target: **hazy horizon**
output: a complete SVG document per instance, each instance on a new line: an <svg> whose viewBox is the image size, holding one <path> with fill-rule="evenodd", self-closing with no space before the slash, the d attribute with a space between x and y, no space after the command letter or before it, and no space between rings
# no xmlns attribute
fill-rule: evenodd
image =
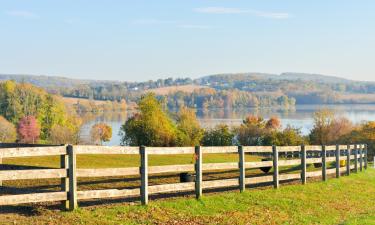
<svg viewBox="0 0 375 225"><path fill-rule="evenodd" d="M375 2L368 0L361 1L319 0L311 2L297 2L292 0L264 2L239 0L235 1L224 0L220 1L204 0L179 1L165 0L156 2L142 1L115 1L110 3L101 1L68 0L63 2L29 1L3 1L0 7L0 48L3 52L0 56L0 73L9 74L22 74L55 76L82 79L131 81L144 81L172 77L187 77L196 78L210 74L259 72L263 73L278 74L290 71L335 76L353 80L375 81L375 69L371 60L375 57L375 30L370 27L375 27Z"/></svg>

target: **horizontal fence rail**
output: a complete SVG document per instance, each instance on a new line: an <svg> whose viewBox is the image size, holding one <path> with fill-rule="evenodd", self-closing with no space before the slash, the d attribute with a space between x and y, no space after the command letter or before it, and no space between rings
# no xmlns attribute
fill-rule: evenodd
<svg viewBox="0 0 375 225"><path fill-rule="evenodd" d="M338 179L342 174L350 175L351 171L357 172L367 168L367 145L362 144L348 145L313 146L257 146L189 147L139 147L117 146L110 147L106 146L74 146L70 145L60 146L18 146L14 144L0 145L0 165L4 158L51 156L60 156L60 168L48 169L0 170L0 187L3 181L16 180L45 179L57 178L61 180L61 191L53 192L10 195L0 195L0 205L11 205L29 203L61 201L64 209L73 210L78 206L78 200L110 198L139 197L143 205L148 203L149 195L166 193L194 191L198 199L202 196L202 190L218 188L238 187L241 192L245 190L246 185L256 185L264 183L272 183L275 188L279 187L280 181L293 180L301 180L302 184L306 184L307 178L320 177L327 181L327 175L335 174ZM89 154L122 155L140 155L140 167L114 168L91 168L86 169L77 168L76 156ZM89 190L77 191L77 178L86 177L113 177L115 176L138 176L141 182L140 187L121 189ZM195 164L155 166L149 166L148 155L178 155L180 154L194 154ZM148 178L152 174L185 173L195 173L195 182L149 185ZM238 162L212 163L203 163L204 154L238 154ZM211 171L224 171L239 171L239 177L235 178L215 180L203 180L203 172ZM254 169L256 168L272 168L272 175L267 175L251 177L246 177L246 169ZM253 154L267 157L265 161L246 161L246 154ZM297 166L299 173L279 173L281 167ZM307 171L306 166L309 164L316 164L322 167L316 171ZM327 163L335 163L335 168L327 169ZM346 161L345 166L340 166L340 161ZM292 160L287 158L289 154L293 156Z"/></svg>

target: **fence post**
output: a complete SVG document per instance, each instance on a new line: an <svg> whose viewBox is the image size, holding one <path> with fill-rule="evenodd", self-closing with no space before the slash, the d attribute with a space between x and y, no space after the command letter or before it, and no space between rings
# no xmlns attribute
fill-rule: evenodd
<svg viewBox="0 0 375 225"><path fill-rule="evenodd" d="M347 153L346 168L346 172L347 176L349 176L351 171L351 164L350 166L351 162L351 158L350 160L351 154L351 149L350 145L347 145L347 151L346 155Z"/></svg>
<svg viewBox="0 0 375 225"><path fill-rule="evenodd" d="M196 159L195 168L196 175L195 184L195 188L196 198L199 199L202 195L202 152L200 146L196 146L195 149L195 155Z"/></svg>
<svg viewBox="0 0 375 225"><path fill-rule="evenodd" d="M66 144L66 154L64 155L60 155L60 168L65 169L67 172L67 176L62 178L61 179L61 191L66 192L68 197L69 195L69 158L68 151L68 147ZM66 201L62 201L61 204L63 210L68 210L69 208L69 196L68 199Z"/></svg>
<svg viewBox="0 0 375 225"><path fill-rule="evenodd" d="M322 147L321 157L322 159L322 180L325 181L327 180L326 163L326 147L324 144Z"/></svg>
<svg viewBox="0 0 375 225"><path fill-rule="evenodd" d="M364 161L365 159L364 165L364 167L367 171L368 163L368 146L369 145L365 144L365 156Z"/></svg>
<svg viewBox="0 0 375 225"><path fill-rule="evenodd" d="M363 145L362 144L358 145L360 146L359 149L360 159L359 157L360 169L361 173L363 170Z"/></svg>
<svg viewBox="0 0 375 225"><path fill-rule="evenodd" d="M246 191L245 190L245 155L242 146L238 146L239 160L239 186L240 192Z"/></svg>
<svg viewBox="0 0 375 225"><path fill-rule="evenodd" d="M306 174L306 152L305 145L302 145L301 148L301 168L302 166L301 171L302 169L301 174L301 178L302 184L306 184L307 179Z"/></svg>
<svg viewBox="0 0 375 225"><path fill-rule="evenodd" d="M69 210L73 210L77 208L78 204L77 203L77 188L76 169L76 154L72 145L68 145L67 147L67 151L69 160L69 167L68 171L69 179L69 190L68 194L69 206Z"/></svg>
<svg viewBox="0 0 375 225"><path fill-rule="evenodd" d="M355 169L354 169L357 174L358 170L358 145L357 146L355 143L354 148L355 153L354 151L355 161Z"/></svg>
<svg viewBox="0 0 375 225"><path fill-rule="evenodd" d="M274 168L273 178L274 188L279 188L279 177L278 160L278 151L276 146L274 146L276 145L272 146L273 156L273 170Z"/></svg>
<svg viewBox="0 0 375 225"><path fill-rule="evenodd" d="M337 143L335 152L336 160L336 178L339 178L340 176L340 147Z"/></svg>
<svg viewBox="0 0 375 225"><path fill-rule="evenodd" d="M141 178L141 186L140 190L141 196L141 204L143 205L147 205L148 203L148 155L145 146L141 146L140 148L140 152L141 158L140 156L141 162L140 170Z"/></svg>

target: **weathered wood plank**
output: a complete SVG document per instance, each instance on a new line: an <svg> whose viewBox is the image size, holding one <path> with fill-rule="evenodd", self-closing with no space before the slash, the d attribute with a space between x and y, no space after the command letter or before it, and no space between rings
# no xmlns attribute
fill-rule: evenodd
<svg viewBox="0 0 375 225"><path fill-rule="evenodd" d="M328 174L335 174L336 172L336 168L331 168L333 169L327 169L326 172Z"/></svg>
<svg viewBox="0 0 375 225"><path fill-rule="evenodd" d="M307 164L317 163L321 163L322 162L321 158L310 158L306 159L306 161Z"/></svg>
<svg viewBox="0 0 375 225"><path fill-rule="evenodd" d="M244 152L255 153L272 153L272 146L243 146L243 148Z"/></svg>
<svg viewBox="0 0 375 225"><path fill-rule="evenodd" d="M256 184L269 182L273 182L273 176L271 175L269 176L262 176L256 177L246 178L245 181L246 184Z"/></svg>
<svg viewBox="0 0 375 225"><path fill-rule="evenodd" d="M185 183L177 183L169 184L157 185L149 186L149 193L152 194L163 193L174 192L189 191L193 191L195 188L195 183L193 182L189 182Z"/></svg>
<svg viewBox="0 0 375 225"><path fill-rule="evenodd" d="M336 145L327 145L326 147L325 145L326 151L335 151L336 149Z"/></svg>
<svg viewBox="0 0 375 225"><path fill-rule="evenodd" d="M202 169L205 170L216 170L233 169L238 169L238 163L234 162L232 163L208 163L202 164Z"/></svg>
<svg viewBox="0 0 375 225"><path fill-rule="evenodd" d="M278 152L300 152L301 148L300 146L278 146L277 149L278 147Z"/></svg>
<svg viewBox="0 0 375 225"><path fill-rule="evenodd" d="M123 154L139 154L139 147L119 146L101 146L83 145L78 145L73 147L77 149L76 152L76 154Z"/></svg>
<svg viewBox="0 0 375 225"><path fill-rule="evenodd" d="M64 146L55 146L53 147L35 147L15 148L7 148L1 149L0 154L0 158L24 157L42 156L63 155L67 154L66 153L66 147Z"/></svg>
<svg viewBox="0 0 375 225"><path fill-rule="evenodd" d="M149 155L163 155L180 154L194 154L194 147L147 147L147 151Z"/></svg>
<svg viewBox="0 0 375 225"><path fill-rule="evenodd" d="M130 167L128 168L110 168L90 169L77 169L76 175L78 176L76 177L103 177L120 176L139 175L139 167Z"/></svg>
<svg viewBox="0 0 375 225"><path fill-rule="evenodd" d="M316 145L308 145L306 146L305 147L306 151L321 151L322 150L322 146Z"/></svg>
<svg viewBox="0 0 375 225"><path fill-rule="evenodd" d="M67 175L67 170L65 169L35 169L31 170L8 170L0 171L0 180L14 180L33 179L42 179L59 178L66 177Z"/></svg>
<svg viewBox="0 0 375 225"><path fill-rule="evenodd" d="M219 180L203 181L202 188L207 189L212 188L229 187L234 186L238 186L239 184L239 180L235 178L233 179L225 179Z"/></svg>
<svg viewBox="0 0 375 225"><path fill-rule="evenodd" d="M267 167L271 167L273 166L273 162L271 161L264 161L260 162L246 162L245 165L246 168L256 168Z"/></svg>
<svg viewBox="0 0 375 225"><path fill-rule="evenodd" d="M322 172L320 171L313 171L311 172L307 172L306 175L308 177L315 177L323 175L322 174Z"/></svg>
<svg viewBox="0 0 375 225"><path fill-rule="evenodd" d="M301 179L301 174L297 173L299 174L294 173L296 174L280 174L279 176L279 180L284 180L297 179Z"/></svg>
<svg viewBox="0 0 375 225"><path fill-rule="evenodd" d="M326 162L335 162L336 161L336 157L326 157Z"/></svg>
<svg viewBox="0 0 375 225"><path fill-rule="evenodd" d="M237 146L221 146L203 147L202 145L201 149L203 154L214 153L237 153L238 151Z"/></svg>
<svg viewBox="0 0 375 225"><path fill-rule="evenodd" d="M1 206L8 205L12 205L28 203L47 202L60 201L67 200L67 193L65 192L49 192L47 193L38 193L28 194L8 195L0 196L0 204Z"/></svg>
<svg viewBox="0 0 375 225"><path fill-rule="evenodd" d="M296 165L300 165L301 161L300 159L295 159L293 160L279 160L278 163L279 166L289 166Z"/></svg>
<svg viewBox="0 0 375 225"><path fill-rule="evenodd" d="M183 165L158 166L153 166L149 167L149 174L169 173L189 172L195 171L194 170L194 164L181 164Z"/></svg>
<svg viewBox="0 0 375 225"><path fill-rule="evenodd" d="M134 189L114 189L98 190L78 191L77 194L77 198L80 200L94 199L109 198L129 197L141 196L140 195L140 191L139 187Z"/></svg>

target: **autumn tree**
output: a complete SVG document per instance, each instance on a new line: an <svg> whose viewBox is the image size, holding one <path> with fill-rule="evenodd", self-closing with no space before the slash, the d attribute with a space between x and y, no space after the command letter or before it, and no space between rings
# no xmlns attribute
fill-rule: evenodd
<svg viewBox="0 0 375 225"><path fill-rule="evenodd" d="M38 123L38 122L34 116L25 116L19 121L17 130L20 141L24 143L29 143L33 144L37 143L38 140L40 135L40 126Z"/></svg>
<svg viewBox="0 0 375 225"><path fill-rule="evenodd" d="M359 143L368 145L368 155L369 159L372 159L375 154L375 121L370 121L362 124L354 128L351 132L344 135L340 137L340 142L343 143L350 144L354 144Z"/></svg>
<svg viewBox="0 0 375 225"><path fill-rule="evenodd" d="M13 142L16 140L17 136L16 130L15 126L4 118L5 117L0 116L0 143L3 142Z"/></svg>
<svg viewBox="0 0 375 225"><path fill-rule="evenodd" d="M99 123L94 125L93 125L91 129L90 134L92 141L97 144L98 143L100 143L101 146L103 142L107 142L111 140L112 136L112 127L104 123Z"/></svg>
<svg viewBox="0 0 375 225"><path fill-rule="evenodd" d="M310 132L309 136L311 144L317 144L321 145L326 144L337 144L340 138L341 137L351 132L354 128L353 124L346 118L342 117L338 117L334 112L326 109L324 109L314 113L314 124L313 128Z"/></svg>
<svg viewBox="0 0 375 225"><path fill-rule="evenodd" d="M253 115L249 115L243 122L236 130L238 142L242 145L261 145L262 143L262 139L266 133L267 131L266 127L267 121L266 121L261 117Z"/></svg>
<svg viewBox="0 0 375 225"><path fill-rule="evenodd" d="M0 115L4 116L9 121L16 125L18 124L21 118L32 116L37 120L40 127L40 138L45 141L48 140L52 128L57 125L71 128L71 130L77 129L76 119L74 115L68 113L65 105L60 97L48 93L42 89L26 83L17 83L13 81L6 81L1 83L0 84Z"/></svg>

